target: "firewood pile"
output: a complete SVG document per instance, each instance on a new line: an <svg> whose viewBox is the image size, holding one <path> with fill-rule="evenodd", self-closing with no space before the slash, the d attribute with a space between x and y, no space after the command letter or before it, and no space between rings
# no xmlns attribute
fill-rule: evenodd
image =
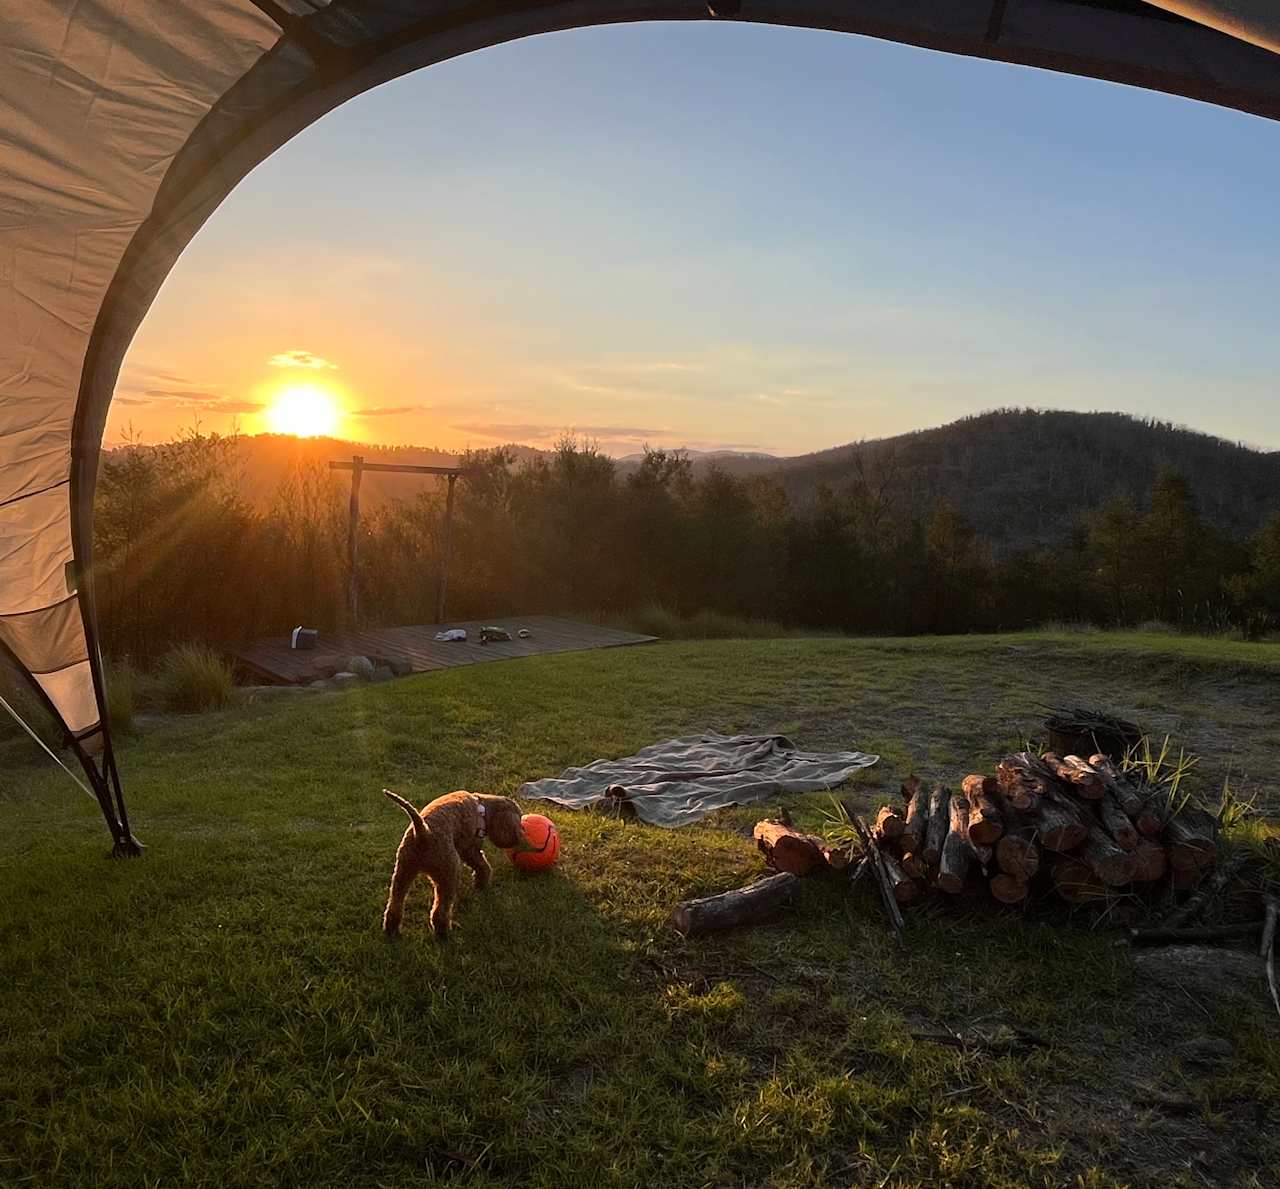
<svg viewBox="0 0 1280 1189"><path fill-rule="evenodd" d="M1005 905L1021 905L1036 895L1050 893L1071 904L1109 904L1116 896L1169 886L1181 890L1196 889L1214 870L1217 854L1217 819L1193 804L1171 805L1165 791L1151 789L1119 770L1107 755L1079 756L1022 752L1003 757L993 774L969 774L953 790L937 784L927 788L913 775L902 785L900 802L882 805L872 824L857 822L865 831L864 855L899 906L910 906L932 892L953 896L983 894ZM756 842L771 867L803 876L818 868L838 869L852 861L848 851L837 853L821 839L797 833L781 823L765 821L755 827Z"/></svg>

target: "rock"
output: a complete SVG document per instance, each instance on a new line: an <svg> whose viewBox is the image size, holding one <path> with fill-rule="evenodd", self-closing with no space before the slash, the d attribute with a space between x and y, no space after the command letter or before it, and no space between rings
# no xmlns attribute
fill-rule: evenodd
<svg viewBox="0 0 1280 1189"><path fill-rule="evenodd" d="M1133 956L1134 965L1148 984L1185 991L1211 1002L1255 1000L1260 1002L1267 998L1266 983L1261 962L1255 953L1205 946L1171 946L1140 951Z"/></svg>
<svg viewBox="0 0 1280 1189"><path fill-rule="evenodd" d="M410 663L406 660L402 658L390 658L381 663L390 669L394 676L401 677L410 675L412 671Z"/></svg>
<svg viewBox="0 0 1280 1189"><path fill-rule="evenodd" d="M354 656L349 659L346 671L364 680L368 680L372 678L375 668L372 661L367 656ZM337 673L335 677L342 675Z"/></svg>
<svg viewBox="0 0 1280 1189"><path fill-rule="evenodd" d="M373 683L383 683L392 680L395 675L390 667L383 665L374 669L372 674L369 679Z"/></svg>
<svg viewBox="0 0 1280 1189"><path fill-rule="evenodd" d="M348 671L340 671L333 676L329 683L331 688L342 689L357 685L361 683L361 679L356 673Z"/></svg>
<svg viewBox="0 0 1280 1189"><path fill-rule="evenodd" d="M1226 1038L1202 1035L1188 1039L1176 1047L1175 1052L1186 1063L1203 1066L1218 1066L1230 1062L1235 1054L1235 1048L1231 1041Z"/></svg>
<svg viewBox="0 0 1280 1189"><path fill-rule="evenodd" d="M244 688L242 692L247 701L251 703L285 700L289 698L309 693L310 687L299 685L264 685Z"/></svg>

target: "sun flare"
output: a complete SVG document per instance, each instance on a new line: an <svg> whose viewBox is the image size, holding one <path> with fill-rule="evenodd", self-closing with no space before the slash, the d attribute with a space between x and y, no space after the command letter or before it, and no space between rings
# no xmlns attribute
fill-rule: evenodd
<svg viewBox="0 0 1280 1189"><path fill-rule="evenodd" d="M266 422L272 432L302 437L334 435L341 421L341 410L334 394L315 384L299 384L283 389L275 398L266 412Z"/></svg>

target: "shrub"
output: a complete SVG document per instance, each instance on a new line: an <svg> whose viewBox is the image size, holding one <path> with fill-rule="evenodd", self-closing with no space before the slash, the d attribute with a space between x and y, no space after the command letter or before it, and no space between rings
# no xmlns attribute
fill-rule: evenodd
<svg viewBox="0 0 1280 1189"><path fill-rule="evenodd" d="M194 713L225 708L234 698L235 682L231 667L216 651L203 646L186 643L171 650L162 660L159 671L159 686L162 702L166 709L179 713Z"/></svg>
<svg viewBox="0 0 1280 1189"><path fill-rule="evenodd" d="M733 639L782 637L791 633L781 625L770 620L754 619L708 610L699 611L690 616L682 616L659 604L651 604L640 608L625 617L626 625L635 631L668 640L685 639Z"/></svg>
<svg viewBox="0 0 1280 1189"><path fill-rule="evenodd" d="M107 707L110 723L114 731L122 734L131 731L138 700L140 676L129 659L109 665L105 674Z"/></svg>

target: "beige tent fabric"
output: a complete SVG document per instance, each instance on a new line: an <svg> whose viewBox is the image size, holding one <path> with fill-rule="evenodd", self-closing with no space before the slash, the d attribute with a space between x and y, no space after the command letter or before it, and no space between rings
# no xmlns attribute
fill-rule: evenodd
<svg viewBox="0 0 1280 1189"><path fill-rule="evenodd" d="M707 0L563 0L557 4L504 0L0 0L0 646L25 670L69 731L87 742L100 726L102 690L92 631L91 507L101 435L118 368L134 331L183 246L241 177L288 138L347 98L399 74L483 46L561 28L622 21L708 19ZM1270 0L838 0L711 0L710 9L725 17L861 33L942 50L1122 81L1280 118L1280 12Z"/></svg>

